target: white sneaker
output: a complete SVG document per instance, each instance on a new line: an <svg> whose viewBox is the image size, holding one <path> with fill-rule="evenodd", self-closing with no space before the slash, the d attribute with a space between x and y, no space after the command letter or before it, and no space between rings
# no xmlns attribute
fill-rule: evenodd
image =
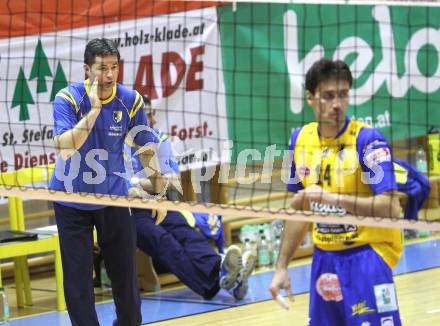
<svg viewBox="0 0 440 326"><path fill-rule="evenodd" d="M219 283L220 287L224 289L229 290L234 287L236 283L238 275L239 275L243 265L241 250L237 245L231 245L227 250L224 256L221 264L220 275L220 279Z"/></svg>
<svg viewBox="0 0 440 326"><path fill-rule="evenodd" d="M256 261L256 257L255 254L247 250L243 255L242 259L243 263L242 269L238 278L237 279L237 283L232 292L234 297L238 300L242 300L246 296L248 289L248 280L254 269Z"/></svg>

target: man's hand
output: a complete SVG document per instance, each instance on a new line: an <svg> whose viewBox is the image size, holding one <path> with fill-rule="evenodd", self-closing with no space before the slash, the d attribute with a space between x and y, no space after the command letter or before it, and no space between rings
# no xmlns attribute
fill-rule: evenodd
<svg viewBox="0 0 440 326"><path fill-rule="evenodd" d="M98 94L98 80L96 76L95 79L92 84L90 88L89 99L90 99L91 107L92 109L99 110L102 108L102 104Z"/></svg>
<svg viewBox="0 0 440 326"><path fill-rule="evenodd" d="M142 198L143 195L140 189L136 187L130 187L128 191L128 197L131 198Z"/></svg>
<svg viewBox="0 0 440 326"><path fill-rule="evenodd" d="M324 189L321 187L317 185L312 185L303 190L300 190L297 195L298 196L304 196L305 199L323 204L328 204L332 205L338 202L338 197L337 199L338 194L336 194Z"/></svg>
<svg viewBox="0 0 440 326"><path fill-rule="evenodd" d="M90 134L101 111L102 105L98 95L98 81L96 77L91 86L89 97L91 105L91 110L71 129L66 131L62 134L54 137L55 146L60 155L63 160L67 160L79 150Z"/></svg>
<svg viewBox="0 0 440 326"><path fill-rule="evenodd" d="M284 289L287 293L290 300L290 301L294 301L294 297L291 290L291 285L290 276L288 272L287 268L277 268L275 271L272 281L270 285L269 290L273 298L276 299L279 294L280 289Z"/></svg>
<svg viewBox="0 0 440 326"><path fill-rule="evenodd" d="M324 204L334 204L337 200L337 194L332 193L328 191L317 185L313 185L306 188L307 189L300 190L293 196L291 204L291 208L298 210L306 210L310 209L308 204L312 201Z"/></svg>

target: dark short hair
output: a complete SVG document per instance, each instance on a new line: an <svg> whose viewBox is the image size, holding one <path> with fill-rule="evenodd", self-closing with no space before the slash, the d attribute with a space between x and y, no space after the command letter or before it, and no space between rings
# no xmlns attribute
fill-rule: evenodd
<svg viewBox="0 0 440 326"><path fill-rule="evenodd" d="M316 89L321 82L329 80L344 80L348 82L351 88L353 79L350 69L347 64L340 60L333 61L328 59L323 58L313 64L311 68L307 71L305 79L305 89L314 94L315 94Z"/></svg>
<svg viewBox="0 0 440 326"><path fill-rule="evenodd" d="M142 98L145 105L151 105L151 101L149 97L145 95L142 95Z"/></svg>
<svg viewBox="0 0 440 326"><path fill-rule="evenodd" d="M118 62L120 59L120 54L115 43L111 39L102 38L100 39L93 39L87 43L84 54L84 63L90 66L95 63L95 59L97 56L102 57L113 55L117 56Z"/></svg>

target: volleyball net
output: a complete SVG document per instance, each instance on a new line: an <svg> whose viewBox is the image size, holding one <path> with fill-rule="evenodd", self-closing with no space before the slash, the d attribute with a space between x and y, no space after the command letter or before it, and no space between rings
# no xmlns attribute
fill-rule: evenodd
<svg viewBox="0 0 440 326"><path fill-rule="evenodd" d="M10 2L0 11L0 107L0 194L4 196L129 206L216 213L222 215L267 217L328 223L371 225L406 228L440 230L440 224L435 223L440 211L439 181L440 169L439 139L440 119L440 7L432 1L300 1L293 3L251 1L247 2L123 1L97 1L92 4L84 0L65 2L50 0L43 3L34 1ZM156 113L156 128L167 134L180 171L180 193L172 197L173 201L132 199L96 194L73 194L47 191L49 178L32 178L43 170L49 176L57 155L53 142L54 130L52 107L56 94L67 85L84 79L83 63L84 47L90 39L103 37L113 39L121 54L118 81L150 98ZM352 71L354 79L349 101L348 117L370 124L383 133L392 146L394 157L417 166L430 180L431 192L418 221L401 219L395 220L356 216L341 216L298 211L290 209L291 195L285 191L290 178L290 158L288 143L292 131L314 120L313 113L305 98L304 79L306 71L321 57L344 60ZM403 205L408 196L401 195ZM19 179L24 172L26 181Z"/></svg>

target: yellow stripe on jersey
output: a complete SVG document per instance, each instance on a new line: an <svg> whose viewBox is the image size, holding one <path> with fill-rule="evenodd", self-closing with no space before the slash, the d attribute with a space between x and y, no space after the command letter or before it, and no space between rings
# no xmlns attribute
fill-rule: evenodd
<svg viewBox="0 0 440 326"><path fill-rule="evenodd" d="M78 113L79 109L72 95L66 90L63 90L59 92L58 92L56 96L59 96L66 99L67 100L75 107L76 113ZM62 93L62 91L63 91L67 92L69 94Z"/></svg>
<svg viewBox="0 0 440 326"><path fill-rule="evenodd" d="M136 93L136 97L132 107L130 111L130 119L131 119L135 116L138 111L142 106L143 105L143 101L140 97L139 93L137 91Z"/></svg>
<svg viewBox="0 0 440 326"><path fill-rule="evenodd" d="M395 170L396 183L401 184L406 184L408 176L408 171L397 163L393 162L394 172Z"/></svg>
<svg viewBox="0 0 440 326"><path fill-rule="evenodd" d="M112 93L110 97L104 100L101 100L101 103L104 104L110 103L114 98L116 95L116 83L115 83L112 89Z"/></svg>
<svg viewBox="0 0 440 326"><path fill-rule="evenodd" d="M135 143L134 143L133 139L132 139L128 137L126 137L124 143L125 141L125 144L131 147L135 147Z"/></svg>
<svg viewBox="0 0 440 326"><path fill-rule="evenodd" d="M164 133L165 134L162 134L159 138L159 144L166 140L168 137L168 135Z"/></svg>
<svg viewBox="0 0 440 326"><path fill-rule="evenodd" d="M84 85L87 95L88 95L90 94L89 79L87 79L84 81Z"/></svg>
<svg viewBox="0 0 440 326"><path fill-rule="evenodd" d="M79 108L76 103L74 96L69 92L67 88L62 90L63 91L65 91L70 98L71 98L74 103L74 105L77 113L79 110Z"/></svg>
<svg viewBox="0 0 440 326"><path fill-rule="evenodd" d="M195 226L195 219L193 215L190 211L181 210L180 212L185 218L187 222L190 226L194 228Z"/></svg>

